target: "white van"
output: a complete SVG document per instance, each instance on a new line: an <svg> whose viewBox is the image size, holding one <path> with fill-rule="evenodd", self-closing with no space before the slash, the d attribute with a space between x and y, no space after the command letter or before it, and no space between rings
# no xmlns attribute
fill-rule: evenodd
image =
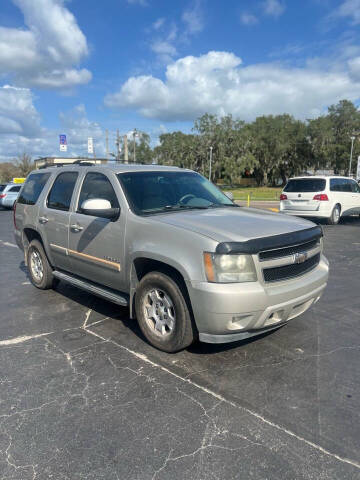
<svg viewBox="0 0 360 480"><path fill-rule="evenodd" d="M342 216L356 215L360 215L360 188L356 181L348 177L334 176L308 176L306 177L298 177L290 179L286 185L280 197L280 210L282 213L304 217L313 217L326 219L329 224L337 224Z"/></svg>

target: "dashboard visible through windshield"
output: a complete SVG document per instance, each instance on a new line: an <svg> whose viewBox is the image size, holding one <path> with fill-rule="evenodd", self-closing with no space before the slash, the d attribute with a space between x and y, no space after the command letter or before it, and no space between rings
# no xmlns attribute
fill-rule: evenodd
<svg viewBox="0 0 360 480"><path fill-rule="evenodd" d="M194 172L172 171L150 171L148 172L133 172L121 173L117 175L132 209L136 213L140 215L144 215L190 209L203 209L221 207L237 207L234 203L212 183L200 175Z"/></svg>

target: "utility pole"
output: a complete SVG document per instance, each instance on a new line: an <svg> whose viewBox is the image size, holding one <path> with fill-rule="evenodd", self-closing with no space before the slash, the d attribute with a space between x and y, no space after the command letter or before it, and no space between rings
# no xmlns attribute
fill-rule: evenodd
<svg viewBox="0 0 360 480"><path fill-rule="evenodd" d="M134 163L136 163L136 140L137 132L135 127L133 133L134 145L133 149L134 159Z"/></svg>
<svg viewBox="0 0 360 480"><path fill-rule="evenodd" d="M128 164L128 141L126 133L123 138L124 142L124 160L125 164Z"/></svg>
<svg viewBox="0 0 360 480"><path fill-rule="evenodd" d="M106 149L106 159L108 159L109 153L108 138L108 130L106 130L106 145L105 143Z"/></svg>
<svg viewBox="0 0 360 480"><path fill-rule="evenodd" d="M119 131L117 128L116 141L116 161L119 162L120 160L120 142Z"/></svg>
<svg viewBox="0 0 360 480"><path fill-rule="evenodd" d="M212 167L212 154L213 148L214 147L210 146L210 150L209 167L209 181L211 181Z"/></svg>
<svg viewBox="0 0 360 480"><path fill-rule="evenodd" d="M351 174L352 164L352 160L353 150L354 142L356 138L353 134L350 138L351 138L351 151L350 155L349 170L348 175L350 178Z"/></svg>

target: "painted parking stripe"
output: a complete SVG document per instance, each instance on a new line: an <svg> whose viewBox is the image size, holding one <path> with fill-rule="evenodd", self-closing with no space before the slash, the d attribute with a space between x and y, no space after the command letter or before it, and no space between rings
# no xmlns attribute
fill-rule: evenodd
<svg viewBox="0 0 360 480"><path fill-rule="evenodd" d="M14 244L9 242L5 242L1 240L0 239L0 244L2 244L2 245L14 248L18 248L17 245Z"/></svg>

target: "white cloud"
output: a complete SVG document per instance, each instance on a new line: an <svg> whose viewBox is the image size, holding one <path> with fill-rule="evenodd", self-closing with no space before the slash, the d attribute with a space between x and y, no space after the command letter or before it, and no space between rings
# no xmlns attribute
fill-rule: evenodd
<svg viewBox="0 0 360 480"><path fill-rule="evenodd" d="M10 160L25 151L33 157L59 155L59 133L66 133L68 141L68 156L87 155L87 137L93 137L97 156L104 155L105 148L103 130L99 124L88 119L84 105L79 105L70 111L60 114L60 128L56 130L47 129L41 126L41 118L33 103L33 96L30 90L26 88L7 86L0 87L0 161Z"/></svg>
<svg viewBox="0 0 360 480"><path fill-rule="evenodd" d="M360 81L360 56L353 59L348 62L350 73L354 79L355 80Z"/></svg>
<svg viewBox="0 0 360 480"><path fill-rule="evenodd" d="M163 17L158 19L152 24L152 28L155 30L159 30L163 25L165 21L165 17L164 19Z"/></svg>
<svg viewBox="0 0 360 480"><path fill-rule="evenodd" d="M241 23L248 26L257 24L258 22L258 20L256 16L250 13L247 13L245 12L240 15L240 19Z"/></svg>
<svg viewBox="0 0 360 480"><path fill-rule="evenodd" d="M290 68L277 63L256 64L244 67L240 58L229 52L210 52L199 57L189 56L178 60L168 65L165 74L165 80L150 76L142 76L130 77L117 92L106 96L105 105L112 108L134 108L146 117L169 121L193 120L206 112L222 115L230 113L245 120L251 120L260 115L288 113L303 119L317 115L327 106L344 98L355 100L359 98L360 82L349 70L349 64L341 69L337 64L333 71L328 67L306 66L302 68ZM356 63L352 68L356 71Z"/></svg>
<svg viewBox="0 0 360 480"><path fill-rule="evenodd" d="M283 14L285 10L285 6L283 2L279 0L264 0L263 5L264 13L269 16L278 17Z"/></svg>
<svg viewBox="0 0 360 480"><path fill-rule="evenodd" d="M203 18L200 2L199 0L194 2L192 7L184 11L182 15L182 19L185 24L186 28L186 32L191 35L202 31L204 27Z"/></svg>
<svg viewBox="0 0 360 480"><path fill-rule="evenodd" d="M345 18L347 17L351 18L353 25L360 25L360 0L344 0L341 4L330 16L332 18L341 17Z"/></svg>
<svg viewBox="0 0 360 480"><path fill-rule="evenodd" d="M166 23L166 19L162 17L156 20L148 31L156 31L156 37L154 37L150 43L150 49L156 54L159 61L164 64L170 63L178 53L178 49L181 45L188 44L191 37L202 31L204 27L203 15L200 0L195 0L191 7L183 11L181 18L183 24L182 26L178 25L174 22Z"/></svg>
<svg viewBox="0 0 360 480"><path fill-rule="evenodd" d="M31 91L25 88L18 88L7 85L0 87L0 135L12 133L20 134L24 136L31 137L41 134L40 121L40 116L35 108L33 104L33 97Z"/></svg>
<svg viewBox="0 0 360 480"><path fill-rule="evenodd" d="M41 88L58 89L72 88L77 85L89 82L92 74L86 69L77 69L77 65L88 53L88 48L86 38L80 29L73 14L65 7L62 0L12 0L22 12L27 30L12 28L0 27L0 74L10 77L15 83L21 86L33 86Z"/></svg>
<svg viewBox="0 0 360 480"><path fill-rule="evenodd" d="M96 122L90 121L87 117L85 105L81 104L65 113L61 112L59 116L62 131L67 134L67 139L70 150L71 149L75 152L80 152L81 155L87 152L87 141L88 137L93 137L95 148L98 154L98 148L103 153L104 148L103 144L104 136L101 126Z"/></svg>
<svg viewBox="0 0 360 480"><path fill-rule="evenodd" d="M173 57L177 55L177 51L175 43L177 36L177 27L173 22L167 30L167 34L158 36L150 43L150 47L153 52L157 55L159 61L164 64L168 63L172 61ZM164 25L165 19L159 19L163 20L156 29L157 30L163 29Z"/></svg>

